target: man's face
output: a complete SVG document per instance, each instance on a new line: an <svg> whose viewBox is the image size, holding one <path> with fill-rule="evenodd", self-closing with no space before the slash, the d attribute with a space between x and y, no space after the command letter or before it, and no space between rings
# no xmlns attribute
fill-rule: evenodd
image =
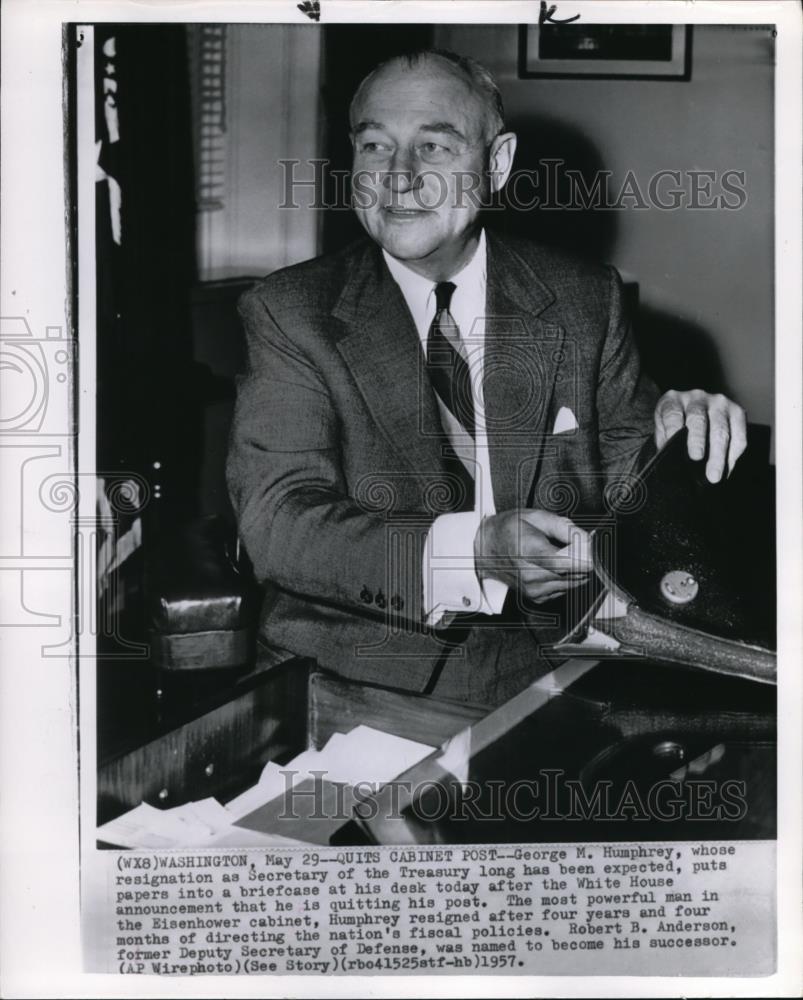
<svg viewBox="0 0 803 1000"><path fill-rule="evenodd" d="M412 69L402 65L388 66L369 82L355 104L352 115L354 207L360 221L372 238L391 255L408 263L411 267L436 279L448 277L461 263L476 231L479 206L487 186L487 150L484 106L476 91L462 77L434 61L422 61Z"/></svg>

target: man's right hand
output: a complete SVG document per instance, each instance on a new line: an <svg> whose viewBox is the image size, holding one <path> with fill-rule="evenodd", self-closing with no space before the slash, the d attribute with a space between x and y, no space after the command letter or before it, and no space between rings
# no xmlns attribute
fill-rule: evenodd
<svg viewBox="0 0 803 1000"><path fill-rule="evenodd" d="M480 580L489 577L497 579L518 591L535 603L545 602L585 582L592 569L588 534L569 519L544 510L514 509L486 517L482 521L474 541L475 567Z"/></svg>

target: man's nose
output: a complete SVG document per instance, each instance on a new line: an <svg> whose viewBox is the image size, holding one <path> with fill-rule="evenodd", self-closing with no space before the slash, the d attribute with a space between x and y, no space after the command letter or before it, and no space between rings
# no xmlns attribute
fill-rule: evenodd
<svg viewBox="0 0 803 1000"><path fill-rule="evenodd" d="M396 150L390 163L388 170L383 178L383 185L394 193L405 193L418 187L420 182L413 156L408 150Z"/></svg>

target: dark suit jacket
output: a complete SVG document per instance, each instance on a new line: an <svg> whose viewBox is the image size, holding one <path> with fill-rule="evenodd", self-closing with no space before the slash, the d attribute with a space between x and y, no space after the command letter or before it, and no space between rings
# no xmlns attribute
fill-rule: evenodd
<svg viewBox="0 0 803 1000"><path fill-rule="evenodd" d="M248 369L240 381L228 463L229 484L242 538L260 580L268 584L260 631L266 644L313 657L344 676L422 691L444 646L442 636L422 622L422 549L433 519L449 508L449 474L442 455L442 432L434 395L422 367L423 352L407 306L376 245L366 239L335 255L319 258L273 273L242 298L240 307L248 342ZM489 234L485 364L485 403L496 510L527 506L551 509L577 519L605 510L605 490L630 471L652 433L656 390L641 372L623 307L621 281L613 268L586 264L547 249ZM486 619L451 656L434 693L493 705L506 698L547 668L537 655L536 634L506 608L504 619ZM552 435L559 408L569 407L579 424L574 432Z"/></svg>

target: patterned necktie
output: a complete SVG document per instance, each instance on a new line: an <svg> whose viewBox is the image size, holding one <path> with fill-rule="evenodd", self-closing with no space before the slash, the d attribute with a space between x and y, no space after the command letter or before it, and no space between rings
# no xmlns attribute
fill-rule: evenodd
<svg viewBox="0 0 803 1000"><path fill-rule="evenodd" d="M456 420L462 430L474 438L475 434L475 420L471 380L469 367L454 345L459 343L459 330L449 311L449 306L456 287L452 282L440 282L435 287L436 313L429 330L427 345L427 370L433 387L441 401Z"/></svg>
<svg viewBox="0 0 803 1000"><path fill-rule="evenodd" d="M433 388L444 407L454 419L446 435L452 443L456 436L473 445L475 437L475 419L470 368L455 345L460 345L459 329L448 309L456 286L450 282L441 282L435 286L436 312L428 334L426 354L427 370ZM453 649L467 638L471 628L463 620L463 615L451 615L449 624L438 629L438 635L445 646L435 664L423 693L429 696L433 692ZM475 502L475 481L451 443L443 449L447 473L460 485L452 510L465 511L473 509Z"/></svg>
<svg viewBox="0 0 803 1000"><path fill-rule="evenodd" d="M459 345L459 331L454 319L449 312L449 305L456 286L449 281L436 284L436 313L429 330L426 351L426 367L433 389L449 417L442 414L446 441L443 450L444 463L454 489L450 509L466 511L474 508L475 489L473 467L470 461L468 467L455 451L456 443L464 455L467 450L473 455L475 428L475 419L469 366L454 345Z"/></svg>

